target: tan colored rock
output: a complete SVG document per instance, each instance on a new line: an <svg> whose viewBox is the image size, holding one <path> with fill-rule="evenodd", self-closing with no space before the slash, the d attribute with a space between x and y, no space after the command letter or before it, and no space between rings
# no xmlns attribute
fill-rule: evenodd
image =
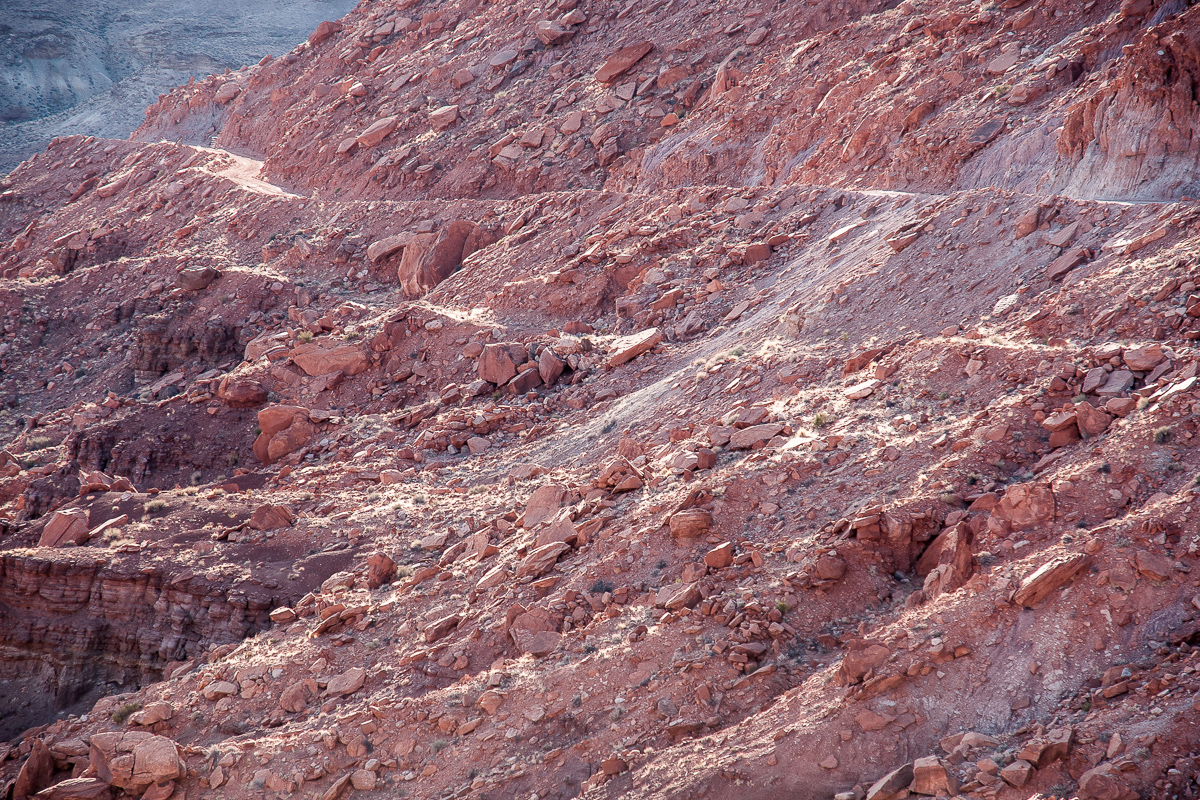
<svg viewBox="0 0 1200 800"><path fill-rule="evenodd" d="M519 54L518 50L507 49L498 52L491 57L488 62L489 66L494 70L502 70L508 65L514 62L518 58Z"/></svg>
<svg viewBox="0 0 1200 800"><path fill-rule="evenodd" d="M332 21L322 21L309 36L307 41L310 46L315 46L330 38L334 34L342 31L343 26L340 22Z"/></svg>
<svg viewBox="0 0 1200 800"><path fill-rule="evenodd" d="M250 529L261 531L275 530L291 526L295 520L295 515L289 507L283 505L263 504L256 508L247 524Z"/></svg>
<svg viewBox="0 0 1200 800"><path fill-rule="evenodd" d="M516 343L497 343L485 345L477 363L477 371L480 378L498 386L505 384L517 374L517 366L525 362L528 356L526 346Z"/></svg>
<svg viewBox="0 0 1200 800"><path fill-rule="evenodd" d="M208 266L183 269L176 276L176 283L182 288L188 291L201 291L207 288L221 276L221 272Z"/></svg>
<svg viewBox="0 0 1200 800"><path fill-rule="evenodd" d="M1171 560L1155 553L1145 550L1140 550L1135 553L1134 562L1139 573L1146 577L1156 581L1164 581L1170 578L1173 573L1174 565Z"/></svg>
<svg viewBox="0 0 1200 800"><path fill-rule="evenodd" d="M782 432L784 425L777 423L766 423L734 431L728 440L728 449L733 450L753 449L768 442Z"/></svg>
<svg viewBox="0 0 1200 800"><path fill-rule="evenodd" d="M1126 366L1133 371L1148 372L1152 370L1166 358L1161 345L1156 343L1144 347L1129 349L1124 351L1122 358Z"/></svg>
<svg viewBox="0 0 1200 800"><path fill-rule="evenodd" d="M501 692L493 690L488 690L482 693L477 703L478 707L484 711L489 715L494 715L502 705L505 698L505 694Z"/></svg>
<svg viewBox="0 0 1200 800"><path fill-rule="evenodd" d="M1137 402L1136 398L1122 398L1114 397L1106 401L1104 405L1105 411L1117 417L1124 418L1136 410Z"/></svg>
<svg viewBox="0 0 1200 800"><path fill-rule="evenodd" d="M1081 800L1135 800L1140 796L1128 786L1120 770L1113 763L1109 762L1095 767L1083 773L1078 782L1078 792Z"/></svg>
<svg viewBox="0 0 1200 800"><path fill-rule="evenodd" d="M882 382L877 379L872 378L846 388L843 391L843 395L848 399L854 400L863 399L871 395L880 386Z"/></svg>
<svg viewBox="0 0 1200 800"><path fill-rule="evenodd" d="M359 690L365 684L366 672L363 668L354 667L330 679L326 687L325 694L332 697L347 696Z"/></svg>
<svg viewBox="0 0 1200 800"><path fill-rule="evenodd" d="M388 116L374 122L356 138L356 143L361 147L373 147L379 144L385 139L396 129L398 122L398 116Z"/></svg>
<svg viewBox="0 0 1200 800"><path fill-rule="evenodd" d="M137 743L133 748L133 772L129 783L121 788L134 789L172 780L182 777L185 771L185 766L180 756L175 742L163 736L152 736Z"/></svg>
<svg viewBox="0 0 1200 800"><path fill-rule="evenodd" d="M373 791L376 787L377 781L377 777L375 772L365 769L359 769L351 773L351 784L356 790L363 791Z"/></svg>
<svg viewBox="0 0 1200 800"><path fill-rule="evenodd" d="M677 512L671 516L668 523L671 536L676 539L692 538L707 534L712 525L713 517L711 513L702 509L693 508Z"/></svg>
<svg viewBox="0 0 1200 800"><path fill-rule="evenodd" d="M992 59L988 64L986 69L989 74L996 75L1002 74L1017 64L1020 60L1020 53L1017 49L1009 53L1002 54Z"/></svg>
<svg viewBox="0 0 1200 800"><path fill-rule="evenodd" d="M455 124L459 117L459 105L446 105L432 111L429 116L430 125L437 130L446 130Z"/></svg>
<svg viewBox="0 0 1200 800"><path fill-rule="evenodd" d="M404 483L404 475L400 470L394 469L385 469L380 471L379 476L380 484L386 486L400 484Z"/></svg>
<svg viewBox="0 0 1200 800"><path fill-rule="evenodd" d="M535 489L530 495L526 502L524 516L524 525L526 529L530 529L551 519L557 515L567 497L567 489L563 486L556 484L546 484Z"/></svg>
<svg viewBox="0 0 1200 800"><path fill-rule="evenodd" d="M534 545L535 548L556 542L563 542L574 545L577 540L577 533L576 528L571 518L571 510L564 509L559 512L545 524L539 532Z"/></svg>
<svg viewBox="0 0 1200 800"><path fill-rule="evenodd" d="M625 363L650 350L662 340L662 333L656 326L628 336L619 338L613 342L609 349L609 356L605 364L610 369Z"/></svg>
<svg viewBox="0 0 1200 800"><path fill-rule="evenodd" d="M1057 556L1041 566L1022 581L1013 598L1016 603L1031 608L1037 605L1059 588L1069 582L1090 563L1090 557L1085 554Z"/></svg>
<svg viewBox="0 0 1200 800"><path fill-rule="evenodd" d="M1001 769L998 774L1000 778L1013 787L1020 787L1026 784L1032 776L1034 771L1033 765L1026 761L1018 759Z"/></svg>
<svg viewBox="0 0 1200 800"><path fill-rule="evenodd" d="M368 588L375 590L386 584L391 583L397 574L397 566L395 561L385 553L376 551L367 557L367 580Z"/></svg>
<svg viewBox="0 0 1200 800"><path fill-rule="evenodd" d="M1082 438L1087 439L1104 433L1112 423L1112 417L1086 402L1077 404L1075 413L1079 432Z"/></svg>
<svg viewBox="0 0 1200 800"><path fill-rule="evenodd" d="M112 788L103 780L93 777L80 777L61 781L37 793L38 800L109 800L112 796Z"/></svg>
<svg viewBox="0 0 1200 800"><path fill-rule="evenodd" d="M142 709L131 714L127 720L130 725L150 726L170 719L174 716L175 708L173 704L163 701L156 701L148 704Z"/></svg>
<svg viewBox="0 0 1200 800"><path fill-rule="evenodd" d="M202 695L209 700L216 700L233 695L237 694L239 690L237 685L229 681L215 681L206 686L202 691Z"/></svg>
<svg viewBox="0 0 1200 800"><path fill-rule="evenodd" d="M88 512L83 509L72 509L64 511L55 511L43 529L38 542L38 547L61 547L69 543L79 545L87 541L89 535Z"/></svg>
<svg viewBox="0 0 1200 800"><path fill-rule="evenodd" d="M270 464L305 447L311 440L317 431L316 426L309 422L306 415L294 419L292 423L277 433L271 435L264 432L256 440L253 447L254 454L264 463Z"/></svg>
<svg viewBox="0 0 1200 800"><path fill-rule="evenodd" d="M1046 269L1046 278L1052 281L1060 279L1076 267L1087 262L1092 254L1090 250L1084 247L1075 247L1065 252L1053 261Z"/></svg>
<svg viewBox="0 0 1200 800"><path fill-rule="evenodd" d="M483 575L475 586L478 591L484 591L500 585L506 581L508 577L507 568L503 565L497 565Z"/></svg>
<svg viewBox="0 0 1200 800"><path fill-rule="evenodd" d="M1115 397L1126 394L1131 388L1135 379L1133 373L1123 368L1110 373L1108 379L1104 385L1096 390L1096 394L1102 397Z"/></svg>
<svg viewBox="0 0 1200 800"><path fill-rule="evenodd" d="M367 258L373 263L377 263L385 259L406 246L414 240L416 234L408 233L401 233L372 242L367 248Z"/></svg>
<svg viewBox="0 0 1200 800"><path fill-rule="evenodd" d="M576 133L581 129L583 122L583 114L579 111L574 111L567 116L560 127L560 132L565 135L570 135Z"/></svg>
<svg viewBox="0 0 1200 800"><path fill-rule="evenodd" d="M317 702L320 692L316 680L308 679L295 681L280 693L280 708L292 714L298 714L312 704Z"/></svg>
<svg viewBox="0 0 1200 800"><path fill-rule="evenodd" d="M725 542L711 549L704 557L704 562L707 567L714 569L719 569L727 567L731 565L733 560L733 546L732 542Z"/></svg>
<svg viewBox="0 0 1200 800"><path fill-rule="evenodd" d="M933 795L942 794L952 796L958 794L958 781L949 773L941 760L936 756L928 756L914 760L913 766L913 777L910 789L911 793L926 795Z"/></svg>
<svg viewBox="0 0 1200 800"><path fill-rule="evenodd" d="M1018 758L1029 762L1037 769L1045 769L1052 763L1056 761L1065 761L1068 757L1074 736L1074 730L1069 727L1052 729L1043 736L1035 738L1026 743L1019 753Z"/></svg>
<svg viewBox="0 0 1200 800"><path fill-rule="evenodd" d="M296 365L310 376L320 376L339 371L348 376L357 375L369 367L369 359L359 346L319 339L315 341L300 344L290 352L289 356Z"/></svg>
<svg viewBox="0 0 1200 800"><path fill-rule="evenodd" d="M1056 432L1067 429L1071 426L1076 424L1077 420L1076 411L1060 411L1049 415L1042 423L1042 427L1050 432Z"/></svg>
<svg viewBox="0 0 1200 800"><path fill-rule="evenodd" d="M960 523L938 537L939 545L936 565L931 568L925 579L923 591L928 599L940 594L952 592L964 585L970 579L973 570L972 533L971 528L965 523Z"/></svg>
<svg viewBox="0 0 1200 800"><path fill-rule="evenodd" d="M339 800L348 788L350 788L352 780L352 773L347 773L333 783L321 796L321 800Z"/></svg>
<svg viewBox="0 0 1200 800"><path fill-rule="evenodd" d="M866 800L888 800L908 788L913 779L913 764L909 763L891 771L883 776L870 787L866 794Z"/></svg>
<svg viewBox="0 0 1200 800"><path fill-rule="evenodd" d="M644 41L623 48L609 57L599 69L595 76L596 80L601 83L610 83L627 71L646 55L654 49L653 43Z"/></svg>
<svg viewBox="0 0 1200 800"><path fill-rule="evenodd" d="M563 542L554 542L535 549L522 561L516 572L516 577L520 579L526 577L539 577L552 569L560 556L572 549L570 545Z"/></svg>
<svg viewBox="0 0 1200 800"><path fill-rule="evenodd" d="M538 362L538 368L539 374L543 383L548 386L554 385L565 370L565 362L561 359L549 348L545 348L540 352Z"/></svg>
<svg viewBox="0 0 1200 800"><path fill-rule="evenodd" d="M458 219L448 223L435 233L416 235L406 246L396 272L402 289L409 298L420 297L456 272L462 266L462 260L468 252L473 236L480 227L467 220Z"/></svg>
<svg viewBox="0 0 1200 800"><path fill-rule="evenodd" d="M846 561L835 554L825 554L818 557L815 562L812 575L815 580L821 583L835 582L843 578L846 571Z"/></svg>
<svg viewBox="0 0 1200 800"><path fill-rule="evenodd" d="M1013 530L1030 530L1054 520L1056 512L1054 494L1049 484L1024 483L1011 486L992 511L992 515L1008 524Z"/></svg>
<svg viewBox="0 0 1200 800"><path fill-rule="evenodd" d="M226 376L220 383L218 388L217 397L230 408L251 408L264 404L268 399L267 390L257 381L246 379L236 379L231 376Z"/></svg>
<svg viewBox="0 0 1200 800"><path fill-rule="evenodd" d="M860 682L869 673L883 666L892 652L887 646L875 641L863 639L851 639L847 644L847 648L837 675L839 682L843 685L848 685Z"/></svg>
<svg viewBox="0 0 1200 800"><path fill-rule="evenodd" d="M692 582L676 588L670 587L670 594L662 605L670 611L676 611L685 607L693 608L699 604L703 598L699 590L698 583Z"/></svg>
<svg viewBox="0 0 1200 800"><path fill-rule="evenodd" d="M519 650L524 653L540 657L553 652L561 642L561 634L554 631L538 631L534 632L519 630L513 632L513 637Z"/></svg>
<svg viewBox="0 0 1200 800"><path fill-rule="evenodd" d="M29 755L18 773L12 788L12 800L25 800L32 797L49 784L52 779L55 768L54 759L48 748L40 738L34 738Z"/></svg>
<svg viewBox="0 0 1200 800"><path fill-rule="evenodd" d="M427 643L433 643L445 637L455 630L462 621L461 615L455 614L450 614L434 621L427 626L424 631L424 638Z"/></svg>
<svg viewBox="0 0 1200 800"><path fill-rule="evenodd" d="M542 20L537 23L534 30L534 34L544 45L551 46L568 41L573 37L574 31L556 21L548 20Z"/></svg>

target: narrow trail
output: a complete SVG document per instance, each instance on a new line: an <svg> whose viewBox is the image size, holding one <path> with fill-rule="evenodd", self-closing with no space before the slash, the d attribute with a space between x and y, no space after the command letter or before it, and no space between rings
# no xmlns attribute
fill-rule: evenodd
<svg viewBox="0 0 1200 800"><path fill-rule="evenodd" d="M265 181L258 177L262 173L263 161L239 155L224 149L196 146L197 150L227 157L233 161L233 165L212 174L230 180L248 191L259 194L292 199L302 199L303 196L290 192L283 188Z"/></svg>

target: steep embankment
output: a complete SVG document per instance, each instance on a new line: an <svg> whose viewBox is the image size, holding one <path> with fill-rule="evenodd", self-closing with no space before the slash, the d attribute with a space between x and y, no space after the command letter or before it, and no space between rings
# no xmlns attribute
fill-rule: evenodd
<svg viewBox="0 0 1200 800"><path fill-rule="evenodd" d="M979 799L1185 797L1197 791L1200 589L1196 520L1200 211L1192 200L1196 8L1147 2L905 3L714 4L365 4L282 58L176 90L152 108L133 142L64 138L13 172L0 195L3 426L0 592L8 696L30 694L0 768L18 798L71 776L52 796L126 795L717 798L965 796Z"/></svg>

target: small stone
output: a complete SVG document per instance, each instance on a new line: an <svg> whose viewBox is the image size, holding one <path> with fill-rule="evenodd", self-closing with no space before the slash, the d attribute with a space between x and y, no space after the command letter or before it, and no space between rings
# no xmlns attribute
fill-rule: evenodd
<svg viewBox="0 0 1200 800"><path fill-rule="evenodd" d="M1152 344L1144 347L1126 350L1122 356L1125 365L1132 370L1142 372L1149 372L1166 358L1161 345L1157 344Z"/></svg>
<svg viewBox="0 0 1200 800"><path fill-rule="evenodd" d="M315 46L326 40L343 29L343 25L339 22L333 21L322 21L309 36L307 41L310 46Z"/></svg>
<svg viewBox="0 0 1200 800"><path fill-rule="evenodd" d="M1111 398L1105 402L1104 407L1107 412L1117 417L1123 418L1127 416L1135 410L1137 406L1137 400L1134 398Z"/></svg>
<svg viewBox="0 0 1200 800"><path fill-rule="evenodd" d="M565 135L570 135L576 133L581 129L583 121L583 114L579 111L575 111L568 115L560 127L560 132Z"/></svg>
<svg viewBox="0 0 1200 800"><path fill-rule="evenodd" d="M913 778L910 791L917 794L931 795L944 794L952 796L958 794L958 782L947 770L945 766L937 756L930 756L916 759L913 765Z"/></svg>
<svg viewBox="0 0 1200 800"><path fill-rule="evenodd" d="M999 771L999 777L1013 787L1022 787L1032 776L1034 769L1033 765L1026 761L1019 759L1013 762Z"/></svg>
<svg viewBox="0 0 1200 800"><path fill-rule="evenodd" d="M604 775L611 777L623 773L628 769L628 764L619 757L613 756L605 759L601 763L601 769Z"/></svg>
<svg viewBox="0 0 1200 800"><path fill-rule="evenodd" d="M690 538L705 535L711 527L713 520L712 513L700 509L686 509L672 515L668 523L671 535L674 539Z"/></svg>
<svg viewBox="0 0 1200 800"><path fill-rule="evenodd" d="M1105 397L1112 397L1123 395L1129 391L1133 384L1134 380L1134 375L1128 370L1114 370L1109 376L1105 385L1096 390L1096 394Z"/></svg>
<svg viewBox="0 0 1200 800"><path fill-rule="evenodd" d="M856 400L863 399L869 396L883 383L879 380L872 378L844 389L843 394L847 399Z"/></svg>
<svg viewBox="0 0 1200 800"><path fill-rule="evenodd" d="M1148 578L1158 581L1164 581L1171 577L1174 565L1169 559L1146 550L1140 550L1135 553L1134 562L1139 573Z"/></svg>
<svg viewBox="0 0 1200 800"><path fill-rule="evenodd" d="M389 116L376 121L371 125L356 138L356 143L363 147L374 147L380 143L396 129L398 122L398 116Z"/></svg>
<svg viewBox="0 0 1200 800"><path fill-rule="evenodd" d="M377 589L391 582L397 574L397 566L395 561L384 552L375 552L367 557L367 584L370 589Z"/></svg>
<svg viewBox="0 0 1200 800"><path fill-rule="evenodd" d="M720 569L725 568L731 565L733 560L733 546L732 542L724 542L706 553L704 560L706 566L713 569Z"/></svg>
<svg viewBox="0 0 1200 800"><path fill-rule="evenodd" d="M170 719L174 716L175 708L170 702L158 701L148 704L142 709L129 716L128 722L132 725L150 726Z"/></svg>
<svg viewBox="0 0 1200 800"><path fill-rule="evenodd" d="M1014 602L1031 609L1056 590L1070 581L1090 563L1090 557L1084 553L1057 557L1044 564L1024 579L1013 598Z"/></svg>
<svg viewBox="0 0 1200 800"><path fill-rule="evenodd" d="M908 787L913 781L913 764L909 763L887 773L869 788L866 794L866 800L888 800Z"/></svg>
<svg viewBox="0 0 1200 800"><path fill-rule="evenodd" d="M1139 795L1126 784L1119 769L1112 763L1108 761L1083 773L1078 782L1079 797L1083 800L1135 800Z"/></svg>
<svg viewBox="0 0 1200 800"><path fill-rule="evenodd" d="M610 369L625 363L650 350L661 341L663 334L657 327L652 327L635 334L617 339L611 346L606 364Z"/></svg>
<svg viewBox="0 0 1200 800"><path fill-rule="evenodd" d="M429 116L430 125L437 130L445 130L454 125L459 116L459 105L445 105L431 112Z"/></svg>
<svg viewBox="0 0 1200 800"><path fill-rule="evenodd" d="M621 49L609 57L596 73L595 78L599 83L610 83L633 66L654 48L653 42L643 41Z"/></svg>
<svg viewBox="0 0 1200 800"><path fill-rule="evenodd" d="M330 679L325 690L325 695L334 697L352 695L365 684L366 672L363 668L354 667L345 672Z"/></svg>
<svg viewBox="0 0 1200 800"><path fill-rule="evenodd" d="M1087 402L1081 402L1076 407L1077 426L1081 437L1087 439L1104 433L1110 425L1113 418L1107 414L1095 408Z"/></svg>
<svg viewBox="0 0 1200 800"><path fill-rule="evenodd" d="M365 769L358 769L351 774L351 784L356 790L363 791L373 791L376 787L377 777L375 772Z"/></svg>
<svg viewBox="0 0 1200 800"><path fill-rule="evenodd" d="M766 423L734 431L728 441L728 449L737 450L754 449L765 444L777 435L783 431L783 425L778 423Z"/></svg>

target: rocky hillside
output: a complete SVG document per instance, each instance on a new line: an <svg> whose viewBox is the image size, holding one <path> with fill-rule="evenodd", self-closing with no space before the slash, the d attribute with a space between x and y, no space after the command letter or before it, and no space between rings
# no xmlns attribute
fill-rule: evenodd
<svg viewBox="0 0 1200 800"><path fill-rule="evenodd" d="M1199 9L1177 0L683 2L554 4L377 0L320 25L288 55L176 89L153 106L130 141L63 137L0 183L0 736L0 787L13 798L644 798L1195 798L1200 790L1200 427L1200 206Z"/></svg>

